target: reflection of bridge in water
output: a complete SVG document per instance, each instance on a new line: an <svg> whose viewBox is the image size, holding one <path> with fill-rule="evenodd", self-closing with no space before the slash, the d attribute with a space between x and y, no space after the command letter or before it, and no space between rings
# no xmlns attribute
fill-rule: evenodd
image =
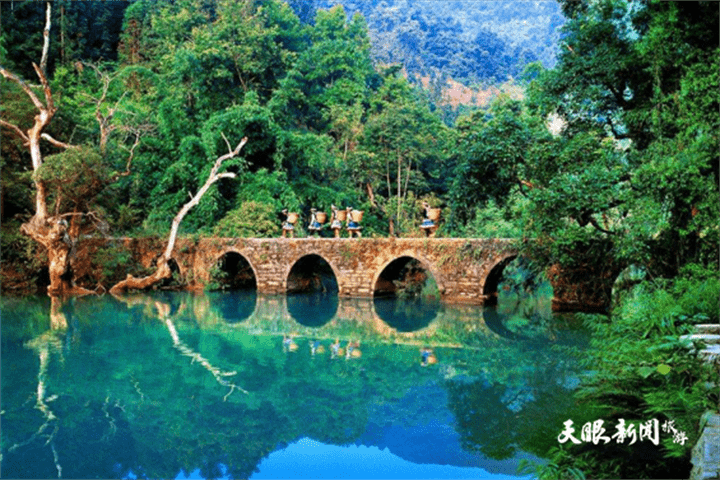
<svg viewBox="0 0 720 480"><path fill-rule="evenodd" d="M435 302L389 298L365 299L339 297L335 294L301 294L282 296L265 296L247 292L213 293L193 297L193 310L202 310L202 316L196 315L209 325L223 324L257 335L281 335L292 334L302 337L322 339L359 339L410 345L430 345L438 347L467 347L469 338L478 345L500 341L504 339L515 340L519 338L503 326L494 310L472 305L445 305ZM485 315L490 315L488 323Z"/></svg>

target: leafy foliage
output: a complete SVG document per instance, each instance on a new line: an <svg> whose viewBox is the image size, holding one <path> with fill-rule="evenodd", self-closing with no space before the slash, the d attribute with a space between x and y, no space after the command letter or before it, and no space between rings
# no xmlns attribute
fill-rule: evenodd
<svg viewBox="0 0 720 480"><path fill-rule="evenodd" d="M49 188L57 193L57 202L67 198L73 207L83 204L87 199L92 199L110 183L112 173L99 154L95 149L86 147L68 149L55 155L47 156L42 166L35 173L36 178L44 181Z"/></svg>
<svg viewBox="0 0 720 480"><path fill-rule="evenodd" d="M718 88L707 89L717 78L706 69L717 64L718 34L710 32L718 23L718 12L707 4L650 2L644 5L606 0L580 9L568 1L563 6L570 19L564 28L566 45L557 68L543 73L531 88L531 104L541 116L555 112L563 118L566 127L538 155L530 180L537 187L530 192L534 222L529 230L547 240L560 238L602 244L614 259L622 264L639 263L657 275L672 276L687 262L717 263L718 238L712 226L718 224L717 209L706 207L706 201L718 203L718 144L704 135L718 124ZM546 256L557 258L570 244L547 242ZM698 71L709 73L699 80ZM695 113L704 111L703 120Z"/></svg>
<svg viewBox="0 0 720 480"><path fill-rule="evenodd" d="M245 201L236 209L232 210L222 219L218 223L214 229L212 234L222 237L276 237L280 232L280 226L277 220L277 209L271 204L254 201Z"/></svg>

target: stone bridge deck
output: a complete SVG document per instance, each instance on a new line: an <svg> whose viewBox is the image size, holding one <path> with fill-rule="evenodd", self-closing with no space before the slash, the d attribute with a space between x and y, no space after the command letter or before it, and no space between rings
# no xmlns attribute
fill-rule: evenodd
<svg viewBox="0 0 720 480"><path fill-rule="evenodd" d="M257 292L267 294L287 293L291 268L306 256L318 256L329 265L337 281L340 296L359 297L372 297L377 288L380 276L389 264L398 259L416 259L426 271L430 272L436 281L442 300L447 302L483 304L496 293L498 279L504 265L519 253L511 240L499 239L407 238L348 238L342 239L310 238L288 239L208 238L192 242L184 239L177 244L175 257L182 273L202 282L210 281L210 272L222 257L232 252L240 255L250 264L256 280Z"/></svg>

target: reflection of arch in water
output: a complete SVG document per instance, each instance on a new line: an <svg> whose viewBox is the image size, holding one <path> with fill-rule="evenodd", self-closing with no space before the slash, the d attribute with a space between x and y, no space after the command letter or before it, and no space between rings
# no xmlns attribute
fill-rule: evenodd
<svg viewBox="0 0 720 480"><path fill-rule="evenodd" d="M373 299L375 314L389 326L399 332L412 332L420 330L427 327L436 317L440 308L440 303L436 301L426 301L421 298L377 297Z"/></svg>
<svg viewBox="0 0 720 480"><path fill-rule="evenodd" d="M211 297L211 301L212 305L225 322L232 324L239 323L248 319L255 313L257 306L257 294L255 290L240 290L235 292L217 293Z"/></svg>
<svg viewBox="0 0 720 480"><path fill-rule="evenodd" d="M222 290L256 290L257 286L257 273L254 268L246 258L240 253L233 251L228 251L221 256L215 264L215 268L218 273L211 278L211 282L217 282Z"/></svg>
<svg viewBox="0 0 720 480"><path fill-rule="evenodd" d="M312 292L318 292L333 293L337 294L338 290L338 278L334 269L324 258L316 254L310 254L301 257L292 265L287 276L287 293Z"/></svg>
<svg viewBox="0 0 720 480"><path fill-rule="evenodd" d="M444 291L440 278L436 274L431 267L431 263L426 260L416 258L410 255L402 255L391 260L384 264L375 275L372 285L374 297L393 296L400 294L403 296L418 296L426 285L428 281L432 279L437 285L438 292ZM403 288L398 288L399 284Z"/></svg>
<svg viewBox="0 0 720 480"><path fill-rule="evenodd" d="M288 294L286 301L289 314L299 323L307 327L320 327L324 325L334 318L337 312L339 301L337 291L333 292L326 292L311 292Z"/></svg>
<svg viewBox="0 0 720 480"><path fill-rule="evenodd" d="M505 327L504 322L506 316L501 314L494 308L483 308L483 316L484 322L488 329L501 337L513 340L520 340L525 338L513 332Z"/></svg>

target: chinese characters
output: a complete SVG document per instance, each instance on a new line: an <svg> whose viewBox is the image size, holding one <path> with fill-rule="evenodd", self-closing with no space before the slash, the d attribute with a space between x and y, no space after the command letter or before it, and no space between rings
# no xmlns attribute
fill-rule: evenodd
<svg viewBox="0 0 720 480"><path fill-rule="evenodd" d="M579 440L575 435L575 430L572 419L563 422L564 428L557 438L559 443L563 444L569 441L574 444L589 443L596 445L610 443L613 439L618 445L628 441L630 445L647 440L658 446L660 442L660 422L656 419L634 423L621 418L615 426L615 431L611 436L603 426L605 422L601 419L586 423L582 426ZM688 438L685 432L679 431L674 427L674 421L665 421L662 426L662 432L672 434L674 443L684 445Z"/></svg>

